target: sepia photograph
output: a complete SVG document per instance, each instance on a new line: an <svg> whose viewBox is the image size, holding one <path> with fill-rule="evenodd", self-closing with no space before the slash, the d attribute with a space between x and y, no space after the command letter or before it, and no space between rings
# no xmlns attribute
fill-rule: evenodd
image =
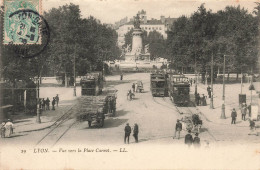
<svg viewBox="0 0 260 170"><path fill-rule="evenodd" d="M23 169L174 169L260 169L260 89L260 0L255 0L0 0L0 119L1 127L0 150L0 170Z"/></svg>

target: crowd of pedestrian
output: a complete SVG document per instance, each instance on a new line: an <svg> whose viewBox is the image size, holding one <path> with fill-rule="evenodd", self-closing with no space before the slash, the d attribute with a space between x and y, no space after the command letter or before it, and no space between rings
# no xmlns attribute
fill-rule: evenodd
<svg viewBox="0 0 260 170"><path fill-rule="evenodd" d="M50 110L50 102L52 105L52 110L55 110L55 104L58 108L59 100L59 95L57 94L56 96L52 98L52 102L49 98L48 96L45 100L45 98L41 98L39 101L39 106L41 111Z"/></svg>
<svg viewBox="0 0 260 170"><path fill-rule="evenodd" d="M195 148L199 148L201 144L200 145L200 141L199 134L197 133L195 133L195 135L194 139L191 133L191 129L190 131L189 129L188 134L185 135L185 141L184 141L187 146L188 144L189 148L193 143L193 145Z"/></svg>
<svg viewBox="0 0 260 170"><path fill-rule="evenodd" d="M195 102L197 106L207 106L206 97L203 93L201 97L199 93L196 94L195 95Z"/></svg>
<svg viewBox="0 0 260 170"><path fill-rule="evenodd" d="M1 127L1 138L8 138L14 133L13 129L14 129L12 120L10 119L9 119L5 122L6 121L2 122Z"/></svg>

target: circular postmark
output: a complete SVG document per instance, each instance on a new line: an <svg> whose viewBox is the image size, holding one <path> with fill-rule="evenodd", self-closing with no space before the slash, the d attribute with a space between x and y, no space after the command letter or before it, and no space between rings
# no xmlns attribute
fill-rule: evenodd
<svg viewBox="0 0 260 170"><path fill-rule="evenodd" d="M46 20L37 12L33 10L29 9L22 9L14 12L9 15L9 29L7 33L7 37L8 36L10 40L8 44L8 46L10 45L18 56L24 58L31 58L37 56L43 52L46 48L49 42L50 38L50 31L49 26Z"/></svg>

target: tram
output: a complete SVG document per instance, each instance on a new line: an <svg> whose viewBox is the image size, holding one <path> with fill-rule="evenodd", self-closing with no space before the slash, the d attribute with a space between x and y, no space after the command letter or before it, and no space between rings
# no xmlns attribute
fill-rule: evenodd
<svg viewBox="0 0 260 170"><path fill-rule="evenodd" d="M167 88L167 83L166 74L162 73L152 73L150 76L150 88L152 95L152 96L163 97L167 96L168 86Z"/></svg>
<svg viewBox="0 0 260 170"><path fill-rule="evenodd" d="M188 78L183 75L179 74L168 74L168 80L167 78L168 84L168 93L171 100L177 105L184 106L188 106L190 102L190 86Z"/></svg>

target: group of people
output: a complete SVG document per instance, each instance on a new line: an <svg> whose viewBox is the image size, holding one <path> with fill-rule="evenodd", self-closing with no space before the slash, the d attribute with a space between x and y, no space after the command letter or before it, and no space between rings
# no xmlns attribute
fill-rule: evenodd
<svg viewBox="0 0 260 170"><path fill-rule="evenodd" d="M40 107L40 108L42 111L46 110L50 110L50 101L52 105L52 110L55 110L55 104L56 104L58 108L59 101L59 97L58 94L54 97L53 98L51 102L50 99L47 97L46 101L44 98L40 99L39 103Z"/></svg>
<svg viewBox="0 0 260 170"><path fill-rule="evenodd" d="M203 93L201 97L199 93L196 94L195 95L195 101L197 106L207 106L206 97Z"/></svg>
<svg viewBox="0 0 260 170"><path fill-rule="evenodd" d="M248 116L251 117L251 105L247 106L246 103L242 103L241 108L241 119L245 121L246 120L246 116L248 112ZM236 124L237 113L235 109L236 108L233 108L231 113L231 117L232 119L231 124Z"/></svg>
<svg viewBox="0 0 260 170"><path fill-rule="evenodd" d="M133 83L132 86L132 91L135 92L133 93L138 92L138 84L137 83Z"/></svg>
<svg viewBox="0 0 260 170"><path fill-rule="evenodd" d="M135 95L134 93L138 91L138 87L137 89L138 85L137 83L133 83L132 86L132 87L127 93L127 99L132 100Z"/></svg>
<svg viewBox="0 0 260 170"><path fill-rule="evenodd" d="M125 144L127 140L128 143L129 145L129 141L130 135L132 131L131 126L130 128L129 123L127 123L124 130L125 132L124 142ZM135 139L135 142L138 143L138 138L139 128L137 124L135 122L133 130L133 135Z"/></svg>
<svg viewBox="0 0 260 170"><path fill-rule="evenodd" d="M13 135L13 131L14 127L13 129L13 124L11 120L9 118L6 122L2 122L1 127L1 138L7 138L5 137L9 138L11 135L12 133Z"/></svg>
<svg viewBox="0 0 260 170"><path fill-rule="evenodd" d="M188 134L185 135L185 144L186 144L190 147L193 143L194 147L200 147L200 138L198 137L199 135L199 133L195 133L195 137L193 138L191 134L191 130L188 130ZM180 134L182 130L182 122L181 124L180 120L177 119L177 122L175 126L175 133L173 139L176 138L176 134L178 135L177 139L180 139Z"/></svg>

